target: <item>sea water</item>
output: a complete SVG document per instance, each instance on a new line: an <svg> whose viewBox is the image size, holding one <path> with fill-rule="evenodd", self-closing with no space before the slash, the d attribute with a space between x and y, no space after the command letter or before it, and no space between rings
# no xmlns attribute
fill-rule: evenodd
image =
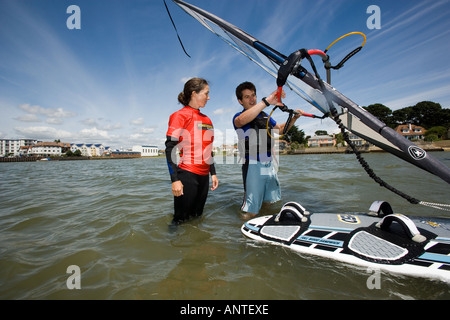
<svg viewBox="0 0 450 320"><path fill-rule="evenodd" d="M243 194L241 167L235 160L224 161L216 167L220 187L209 194L203 216L174 228L169 228L173 212L173 199L165 158L142 158L138 159L74 161L54 161L27 163L0 163L0 299L180 299L234 300L251 299L274 300L331 299L450 299L450 285L437 281L380 273L376 287L369 285L371 271L323 258L299 254L282 247L259 243L244 237L239 230L243 222L240 211ZM353 155L349 154L280 156L279 173L283 201L263 207L261 215L276 213L286 201L296 201L312 212L366 212L374 200L388 201L396 212L411 215L450 217L449 212L413 205L374 182L363 170ZM388 154L376 153L363 155L376 173L394 187L420 200L441 203L450 203L449 184ZM450 167L450 152L438 152L432 154Z"/></svg>

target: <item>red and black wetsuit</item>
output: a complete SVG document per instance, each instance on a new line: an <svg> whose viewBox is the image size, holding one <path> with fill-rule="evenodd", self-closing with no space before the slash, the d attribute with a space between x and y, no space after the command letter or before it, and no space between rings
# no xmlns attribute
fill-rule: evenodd
<svg viewBox="0 0 450 320"><path fill-rule="evenodd" d="M202 114L199 110L187 106L170 115L166 144L166 157L172 182L181 181L183 185L183 195L179 197L174 197L174 203L175 209L174 218L174 222L181 222L193 217L201 215L208 194L209 186L209 174L216 175L215 170L212 149L214 137L214 132L212 122L206 115ZM178 164L176 163L177 149L180 149L180 160Z"/></svg>

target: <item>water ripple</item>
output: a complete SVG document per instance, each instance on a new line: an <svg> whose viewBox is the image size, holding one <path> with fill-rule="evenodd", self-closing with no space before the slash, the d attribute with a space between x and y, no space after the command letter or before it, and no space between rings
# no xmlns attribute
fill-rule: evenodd
<svg viewBox="0 0 450 320"><path fill-rule="evenodd" d="M444 299L450 298L449 285L422 279L383 275L382 290L370 290L366 288L367 272L350 266L320 258L297 254L284 248L254 242L242 236L240 209L243 193L240 164L216 165L220 186L218 190L210 192L203 216L175 228L169 228L173 210L173 203L165 158L145 159L0 164L0 298L7 299ZM398 210L430 216L443 214L432 209L411 208L409 204L374 184L351 155L306 155L282 157L279 175L282 188L283 201L298 201L312 212L365 211L373 200L387 200ZM428 201L441 202L449 199L439 180L419 172L382 154L371 154L366 157L388 181ZM69 290L66 283L69 277L67 266L78 265L81 271L81 290ZM273 214L281 208L282 202L262 208L262 214ZM448 153L443 153L442 157L449 158Z"/></svg>

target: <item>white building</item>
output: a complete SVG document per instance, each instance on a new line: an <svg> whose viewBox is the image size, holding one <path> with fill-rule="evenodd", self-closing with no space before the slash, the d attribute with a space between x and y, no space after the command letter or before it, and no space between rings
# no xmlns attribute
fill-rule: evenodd
<svg viewBox="0 0 450 320"><path fill-rule="evenodd" d="M336 140L334 137L327 135L322 135L316 136L316 135L308 139L308 146L311 147L332 147L336 145Z"/></svg>
<svg viewBox="0 0 450 320"><path fill-rule="evenodd" d="M101 144L71 144L70 149L73 152L80 150L82 156L89 157L104 156L105 152L109 150L109 147L105 147Z"/></svg>
<svg viewBox="0 0 450 320"><path fill-rule="evenodd" d="M135 152L140 152L142 157L151 157L158 156L158 147L156 146L133 146L132 151Z"/></svg>
<svg viewBox="0 0 450 320"><path fill-rule="evenodd" d="M367 142L363 139L356 135L350 132L348 134L349 138L354 145L360 147L366 144Z"/></svg>
<svg viewBox="0 0 450 320"><path fill-rule="evenodd" d="M105 147L101 144L85 144L86 148L88 148L90 156L102 156L105 152Z"/></svg>
<svg viewBox="0 0 450 320"><path fill-rule="evenodd" d="M239 153L238 150L237 145L228 145L222 144L221 146L213 147L213 151L215 155L225 155L227 156L236 155Z"/></svg>
<svg viewBox="0 0 450 320"><path fill-rule="evenodd" d="M70 149L70 144L66 143L52 142L39 142L34 145L28 148L28 155L31 156L60 156L65 153Z"/></svg>
<svg viewBox="0 0 450 320"><path fill-rule="evenodd" d="M74 151L80 150L81 152L81 148L82 148L84 144L76 144L72 143L71 146L70 150L72 151L70 152L76 152Z"/></svg>
<svg viewBox="0 0 450 320"><path fill-rule="evenodd" d="M31 146L37 143L38 141L34 139L0 139L0 157L15 156L19 156L20 154L21 147L26 147Z"/></svg>

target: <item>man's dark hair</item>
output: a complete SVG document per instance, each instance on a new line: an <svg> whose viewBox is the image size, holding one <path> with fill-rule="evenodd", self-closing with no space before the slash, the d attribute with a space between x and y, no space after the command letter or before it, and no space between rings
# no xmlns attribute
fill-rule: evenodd
<svg viewBox="0 0 450 320"><path fill-rule="evenodd" d="M243 94L242 96L242 91L247 89L255 92L256 95L256 88L254 84L250 82L242 82L236 89L236 96L238 100L242 100Z"/></svg>

